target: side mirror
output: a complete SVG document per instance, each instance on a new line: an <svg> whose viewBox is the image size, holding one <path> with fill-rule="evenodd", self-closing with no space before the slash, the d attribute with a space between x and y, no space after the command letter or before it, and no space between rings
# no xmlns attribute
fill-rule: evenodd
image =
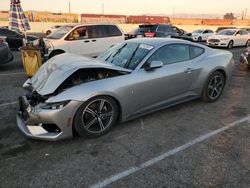
<svg viewBox="0 0 250 188"><path fill-rule="evenodd" d="M147 71L149 71L163 67L163 62L161 61L153 61L149 63L147 63L144 67L144 69Z"/></svg>

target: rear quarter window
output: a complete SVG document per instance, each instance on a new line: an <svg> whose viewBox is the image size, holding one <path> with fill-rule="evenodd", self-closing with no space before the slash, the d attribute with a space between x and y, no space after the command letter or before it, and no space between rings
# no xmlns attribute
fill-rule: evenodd
<svg viewBox="0 0 250 188"><path fill-rule="evenodd" d="M108 36L122 36L122 32L119 30L117 26L108 25L110 26L106 26L108 31Z"/></svg>
<svg viewBox="0 0 250 188"><path fill-rule="evenodd" d="M205 51L203 48L194 46L190 46L190 59L193 59L198 57L202 55Z"/></svg>

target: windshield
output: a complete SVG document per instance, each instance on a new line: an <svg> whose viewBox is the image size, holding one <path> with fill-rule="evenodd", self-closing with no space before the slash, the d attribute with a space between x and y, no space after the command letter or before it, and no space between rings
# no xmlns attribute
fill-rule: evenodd
<svg viewBox="0 0 250 188"><path fill-rule="evenodd" d="M154 47L150 45L134 43L120 43L111 48L98 57L98 59L115 65L120 67L125 68L132 70L134 70L142 60Z"/></svg>
<svg viewBox="0 0 250 188"><path fill-rule="evenodd" d="M226 35L231 36L235 34L236 30L223 30L218 33L220 35Z"/></svg>
<svg viewBox="0 0 250 188"><path fill-rule="evenodd" d="M203 30L196 30L194 31L192 32L194 33L203 33Z"/></svg>
<svg viewBox="0 0 250 188"><path fill-rule="evenodd" d="M53 32L51 34L46 37L49 39L59 39L61 38L71 30L74 26L63 26L59 28Z"/></svg>

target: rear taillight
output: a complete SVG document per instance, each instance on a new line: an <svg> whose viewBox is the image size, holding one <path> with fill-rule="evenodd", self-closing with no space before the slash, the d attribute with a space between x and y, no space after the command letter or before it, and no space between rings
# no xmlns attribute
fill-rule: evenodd
<svg viewBox="0 0 250 188"><path fill-rule="evenodd" d="M154 32L145 32L144 36L145 34L145 37L155 37L156 33Z"/></svg>
<svg viewBox="0 0 250 188"><path fill-rule="evenodd" d="M5 39L6 38L0 37L0 43L6 42Z"/></svg>

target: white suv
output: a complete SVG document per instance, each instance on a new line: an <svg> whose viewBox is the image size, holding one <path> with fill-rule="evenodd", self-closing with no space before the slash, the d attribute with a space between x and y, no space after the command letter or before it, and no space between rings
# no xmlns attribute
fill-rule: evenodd
<svg viewBox="0 0 250 188"><path fill-rule="evenodd" d="M48 49L48 54L50 58L54 56L65 52L77 54L86 56L95 57L102 53L112 46L117 43L124 42L125 38L123 31L117 26L112 24L86 24L84 25L65 25L61 27L54 32L53 32L45 39L45 43Z"/></svg>

